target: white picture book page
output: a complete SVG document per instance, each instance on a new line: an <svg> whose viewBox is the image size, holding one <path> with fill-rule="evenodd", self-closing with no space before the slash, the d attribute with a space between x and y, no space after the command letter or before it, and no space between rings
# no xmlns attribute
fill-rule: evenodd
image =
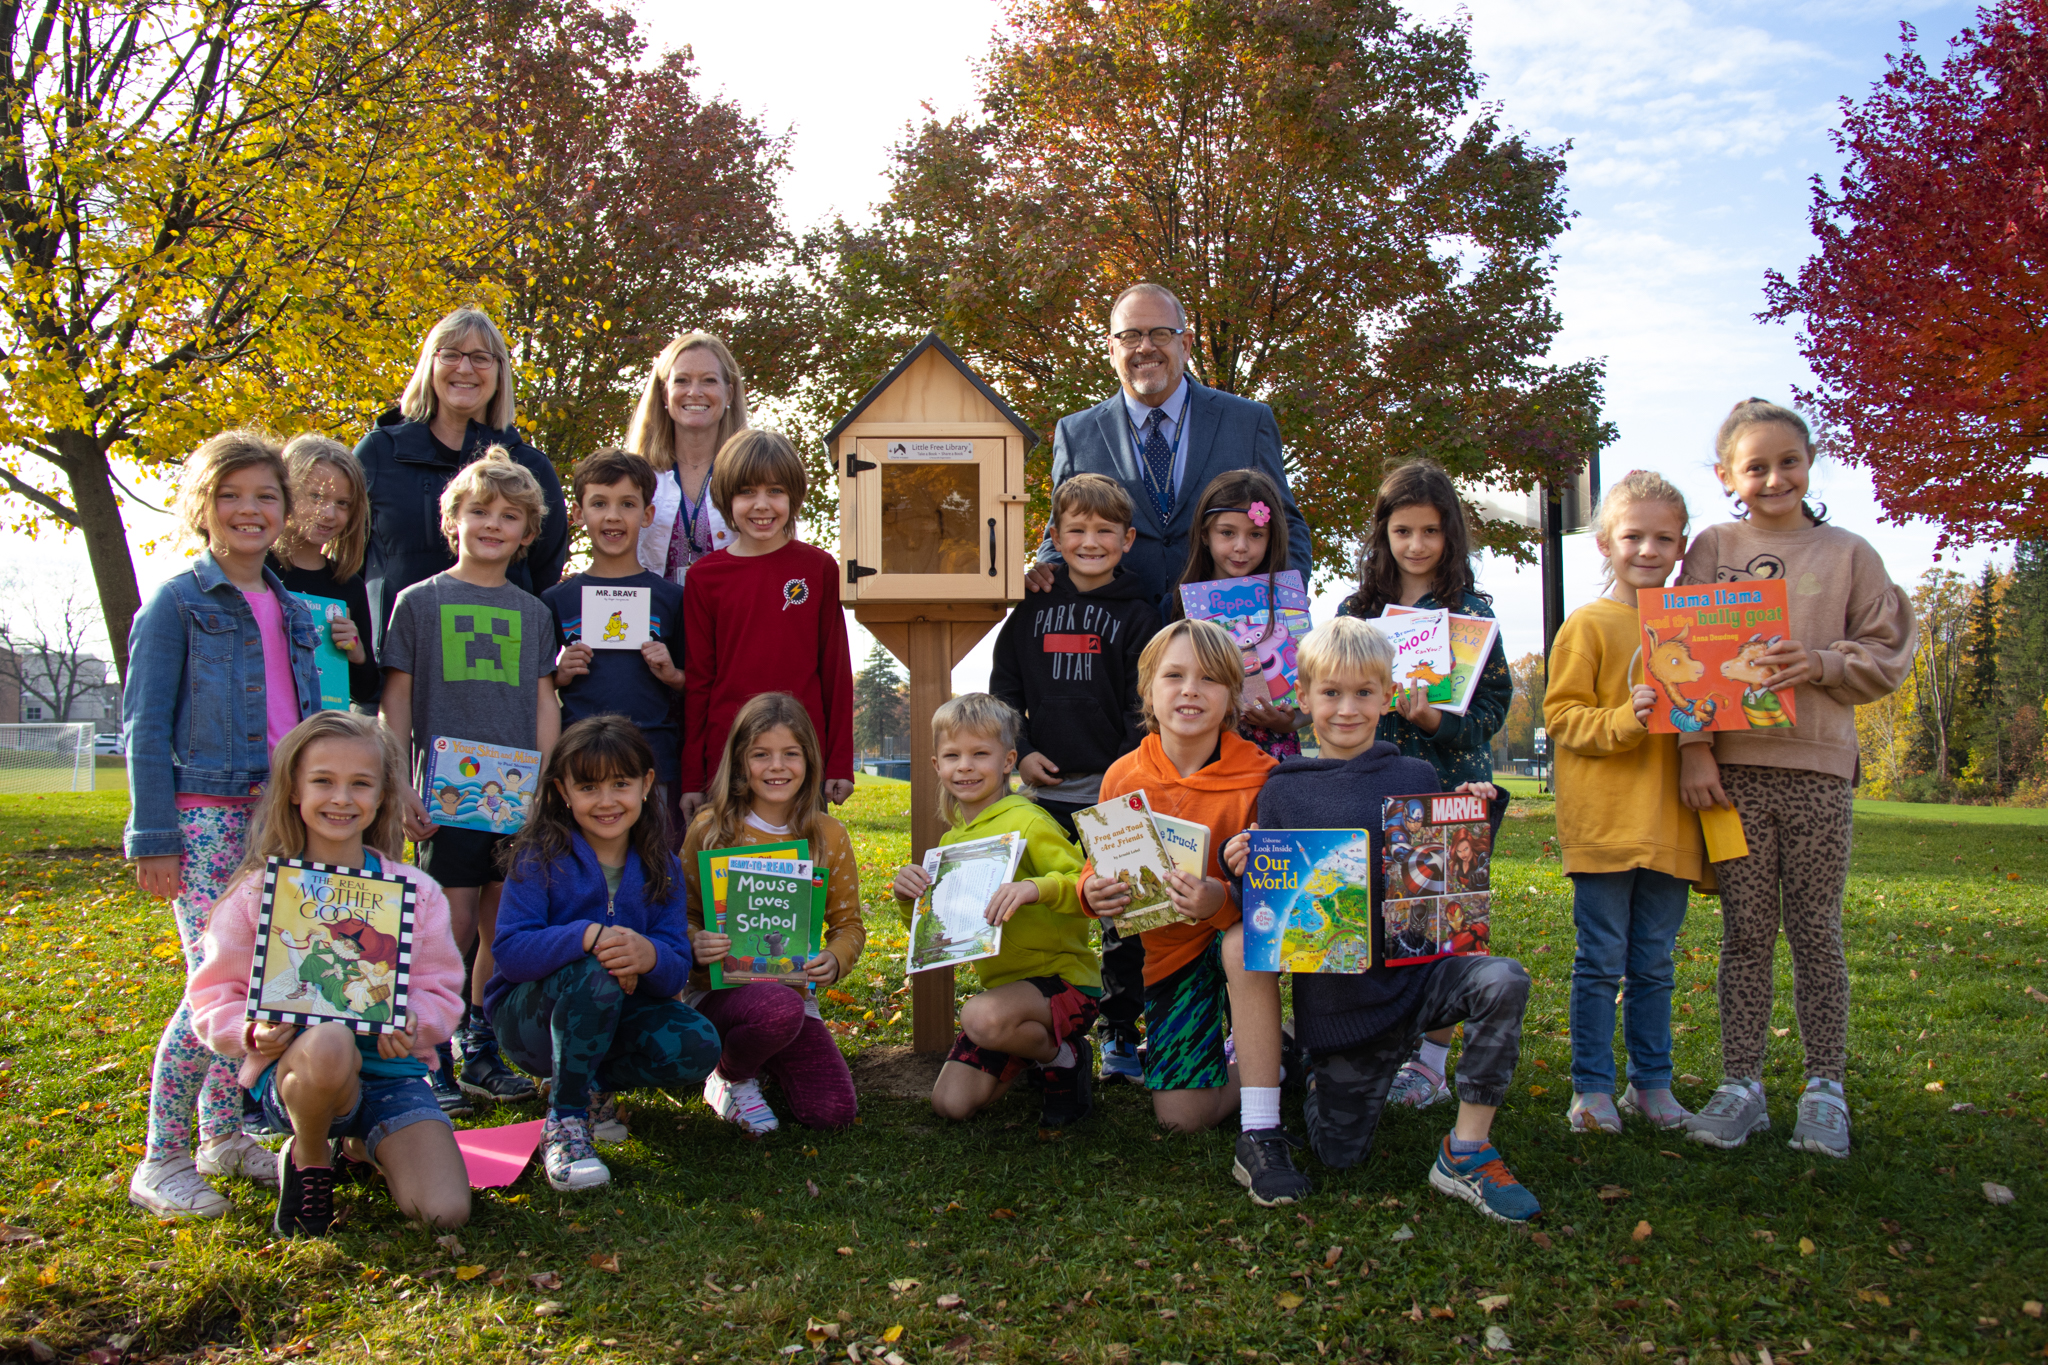
<svg viewBox="0 0 2048 1365"><path fill-rule="evenodd" d="M650 639L651 591L647 587L605 586L585 582L582 592L581 641L594 649L638 649Z"/></svg>
<svg viewBox="0 0 2048 1365"><path fill-rule="evenodd" d="M1425 690L1431 681L1449 676L1453 664L1448 611L1437 610L1369 619L1367 623L1387 637L1396 656L1392 679L1397 687L1413 686L1420 680Z"/></svg>

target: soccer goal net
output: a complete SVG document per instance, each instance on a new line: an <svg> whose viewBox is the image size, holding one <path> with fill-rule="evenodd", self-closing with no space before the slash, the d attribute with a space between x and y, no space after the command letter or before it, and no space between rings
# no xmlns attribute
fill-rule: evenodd
<svg viewBox="0 0 2048 1365"><path fill-rule="evenodd" d="M33 723L25 724L0 724L0 793L24 793L94 790L95 776L94 726L89 723Z"/></svg>

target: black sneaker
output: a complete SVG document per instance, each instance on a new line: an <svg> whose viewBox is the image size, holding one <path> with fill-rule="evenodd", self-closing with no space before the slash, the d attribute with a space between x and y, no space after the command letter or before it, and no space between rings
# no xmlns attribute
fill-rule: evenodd
<svg viewBox="0 0 2048 1365"><path fill-rule="evenodd" d="M1092 1045L1084 1036L1071 1039L1075 1054L1075 1065L1057 1068L1049 1066L1035 1068L1044 1077L1040 1127L1046 1130L1060 1130L1079 1122L1091 1114L1094 1060Z"/></svg>
<svg viewBox="0 0 2048 1365"><path fill-rule="evenodd" d="M281 1189L273 1226L279 1236L323 1237L327 1235L334 1221L333 1200L335 1171L333 1167L297 1168L287 1148L280 1162Z"/></svg>
<svg viewBox="0 0 2048 1365"><path fill-rule="evenodd" d="M452 1119L468 1117L474 1112L470 1102L452 1076L453 1066L452 1059L444 1055L441 1068L430 1072L428 1078L431 1089L443 1113Z"/></svg>
<svg viewBox="0 0 2048 1365"><path fill-rule="evenodd" d="M1240 1133L1235 1143L1233 1177L1248 1189L1252 1202L1259 1207L1268 1208L1291 1204L1310 1193L1312 1186L1308 1178L1294 1168L1290 1149L1302 1145L1280 1128L1273 1128Z"/></svg>
<svg viewBox="0 0 2048 1365"><path fill-rule="evenodd" d="M458 1083L462 1092L473 1099L488 1103L529 1101L537 1097L536 1087L529 1078L507 1066L496 1046L481 1047L465 1056Z"/></svg>

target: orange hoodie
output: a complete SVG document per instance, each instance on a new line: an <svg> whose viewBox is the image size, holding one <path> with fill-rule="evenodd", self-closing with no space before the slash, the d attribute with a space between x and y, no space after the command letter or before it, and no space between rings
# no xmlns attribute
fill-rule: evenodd
<svg viewBox="0 0 2048 1365"><path fill-rule="evenodd" d="M1258 796L1276 760L1234 733L1224 733L1218 759L1184 778L1166 757L1157 735L1147 735L1138 749L1115 761L1102 778L1099 801L1107 801L1142 789L1155 812L1206 825L1210 831L1208 875L1234 887L1235 881L1219 860L1224 844L1255 820ZM1140 935L1145 949L1144 980L1149 987L1197 958L1216 935L1239 921L1241 914L1234 891L1219 912L1208 920L1163 926Z"/></svg>

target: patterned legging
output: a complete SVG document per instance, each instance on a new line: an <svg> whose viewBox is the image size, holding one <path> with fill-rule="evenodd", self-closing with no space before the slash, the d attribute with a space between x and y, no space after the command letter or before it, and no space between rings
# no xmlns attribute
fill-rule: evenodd
<svg viewBox="0 0 2048 1365"><path fill-rule="evenodd" d="M156 1161L193 1150L192 1118L196 1102L201 1138L208 1141L239 1131L242 1108L236 1065L212 1052L194 1033L188 1004L182 999L160 1036L153 1065L145 1160ZM250 806L244 805L199 807L178 812L182 841L179 894L172 905L189 972L197 970L201 938L212 910L246 851Z"/></svg>

